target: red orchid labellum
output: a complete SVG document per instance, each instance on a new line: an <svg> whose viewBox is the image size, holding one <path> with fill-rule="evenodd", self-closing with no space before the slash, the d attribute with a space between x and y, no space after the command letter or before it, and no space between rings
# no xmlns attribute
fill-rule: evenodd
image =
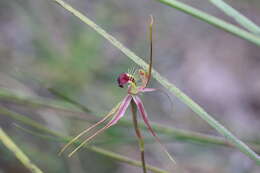
<svg viewBox="0 0 260 173"><path fill-rule="evenodd" d="M133 76L132 78L129 74L125 73L121 73L123 74L120 74L118 78L117 77L118 86L122 88L125 87L123 86L129 82L129 81L134 82L135 82Z"/></svg>
<svg viewBox="0 0 260 173"><path fill-rule="evenodd" d="M62 148L61 153L70 145L77 140L83 135L105 121L110 117L113 116L111 120L102 128L97 131L92 135L86 139L75 149L68 155L71 156L79 149L99 134L114 125L124 116L126 111L131 103L132 108L134 107L138 110L140 115L148 129L155 138L157 142L161 145L163 149L169 158L175 163L174 159L170 155L166 149L162 144L153 129L149 122L147 114L142 101L139 95L142 93L155 91L158 89L152 88L146 88L149 82L151 77L152 67L152 29L153 19L151 16L150 33L150 38L151 42L150 47L150 61L148 71L141 69L137 72L134 70L128 73L123 73L118 76L117 80L118 86L122 88L126 85L128 86L128 92L124 99L102 119L98 122L82 132L71 140L71 141ZM144 172L146 172L144 157L143 150L143 140L138 128L137 121L136 117L134 118L136 122L134 122L136 132L140 143L142 147L141 152L142 150L142 157Z"/></svg>

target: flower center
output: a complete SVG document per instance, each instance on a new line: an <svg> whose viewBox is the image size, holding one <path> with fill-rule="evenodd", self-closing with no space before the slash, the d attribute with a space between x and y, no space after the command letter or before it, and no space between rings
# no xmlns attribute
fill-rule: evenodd
<svg viewBox="0 0 260 173"><path fill-rule="evenodd" d="M133 76L127 73L122 73L122 75L121 73L117 79L118 85L118 86L122 88L123 88L125 84L130 83L130 82L135 83L135 80Z"/></svg>

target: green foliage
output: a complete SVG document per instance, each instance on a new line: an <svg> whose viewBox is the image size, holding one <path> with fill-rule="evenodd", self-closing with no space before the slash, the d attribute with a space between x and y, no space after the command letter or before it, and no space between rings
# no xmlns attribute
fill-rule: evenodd
<svg viewBox="0 0 260 173"><path fill-rule="evenodd" d="M244 143L236 137L227 129L217 121L201 107L185 94L179 89L171 83L165 78L160 75L157 71L153 70L152 74L154 78L172 93L188 106L199 116L226 138L242 152L254 160L260 165L260 157ZM115 38L87 17L83 15L83 14L76 10L68 4L61 0L53 0L63 7L65 9L81 20L83 22L91 27L98 33L108 40L112 44L125 54L129 58L131 59L140 66L146 70L149 66L139 57L133 52L127 48ZM241 37L249 40L259 45L260 45L260 39L253 35L237 28L222 21L210 16L184 4L178 2L173 0L160 0L167 4L177 8L195 16L196 16L200 19L208 22L223 29L225 29Z"/></svg>
<svg viewBox="0 0 260 173"><path fill-rule="evenodd" d="M117 5L122 5L116 0L99 3L87 4L83 1L73 2L85 4L79 7L83 9L91 7L93 11L88 11L107 30L114 32L120 40L124 40L124 35L130 36L126 47L91 20L61 0L52 0L67 10L81 20L71 20L64 10L46 1L16 2L1 2L0 11L2 18L6 20L8 30L18 21L18 25L26 30L25 35L15 28L2 35L12 35L11 42L4 40L0 49L1 55L7 59L12 59L11 68L6 63L10 60L1 59L1 72L13 75L11 78L19 80L31 92L12 92L17 89L14 83L14 90L3 89L2 85L5 81L1 78L0 99L1 103L0 110L1 115L6 115L17 122L30 127L31 130L19 127L14 135L12 126L4 118L3 125L12 127L5 132L12 134L11 138L16 141L18 146L24 150L22 160L28 156L37 164L41 160L41 166L45 171L64 172L70 172L64 158L58 156L58 151L61 147L58 143L67 143L72 137L62 135L29 118L31 116L39 121L52 119L47 117L53 114L62 116L56 125L62 122L62 130L69 129L72 134L76 133L87 126L99 120L112 104L117 101L124 91L118 89L115 85L116 81L115 76L136 64L147 70L147 64L138 56L127 48L131 47L141 54L146 48L143 43L145 36L138 37L137 41L130 37L135 28L141 29L139 24ZM225 149L224 147L237 148L258 163L260 158L251 148L259 153L260 149L259 144L249 142L245 139L239 140L200 106L174 85L155 70L152 76L173 94L189 107L200 117L208 123L224 137L218 137L181 129L152 122L153 129L161 136L164 142L185 142L194 147L199 147L196 143L202 144L199 150L190 147L186 152L180 152L182 156L189 157L194 154L204 154L210 151L214 152L213 146L218 146L218 150ZM130 147L137 146L133 131L133 123L128 119L121 119L117 128L112 128L105 133L102 139L99 139L93 143L95 147L91 146L87 148L86 152L78 154L84 170L87 166L91 173L100 163L105 165L99 168L101 172L112 164L111 171L117 166L115 161L141 167L141 163L124 156L99 147L103 145L108 148ZM177 0L156 0L159 2L177 11L181 11L198 20L230 33L236 37L249 41L253 45L260 46L259 26L222 0L208 0L214 5L237 22L237 26L195 8ZM110 50L113 45L130 58L117 61L114 65L114 49ZM2 153L9 162L14 158L13 154L1 144ZM144 143L154 143L152 139L147 137L147 130L144 124L140 123L140 129L144 130ZM28 135L40 136L40 145L31 145L36 141ZM112 44L107 46L103 39L90 29L94 29ZM156 172L168 172L148 165L149 170ZM90 158L97 162L89 165L85 163L86 159ZM60 93L47 92L49 87L53 88ZM57 18L56 13L61 11L64 18ZM89 28L82 27L81 21L92 27ZM45 143L52 144L51 147L41 148ZM25 161L25 167L36 166L30 162L28 165ZM29 40L30 44L24 44L23 40ZM14 16L10 13L9 8L14 10ZM15 111L22 112L26 111L26 116ZM80 141L75 141L74 145L79 145ZM17 21L13 21L12 17L16 17ZM184 38L188 34L183 32ZM5 45L9 51L5 52ZM103 53L111 55L105 57ZM218 157L213 154L209 157ZM28 136L24 137L24 131ZM14 59L17 55L19 60ZM2 106L7 105L8 109ZM8 16L7 21L4 16ZM12 145L7 143L7 147ZM182 147L186 145L182 143Z"/></svg>

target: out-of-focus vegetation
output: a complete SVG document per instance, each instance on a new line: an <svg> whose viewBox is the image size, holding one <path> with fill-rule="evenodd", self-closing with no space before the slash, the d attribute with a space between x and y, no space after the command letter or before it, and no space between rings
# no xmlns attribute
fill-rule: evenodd
<svg viewBox="0 0 260 173"><path fill-rule="evenodd" d="M259 143L259 132L260 122L259 117L260 101L259 58L259 47L163 5L153 1L86 1L74 0L68 2L81 11L85 12L104 28L115 36L128 47L142 57L147 57L148 53L147 31L147 19L150 13L156 17L155 30L155 49L154 67L200 104L240 138L249 142ZM45 0L31 1L0 1L0 51L1 55L0 64L0 87L9 89L19 95L38 98L42 97L51 100L59 98L47 89L53 88L75 100L92 110L94 114L102 115L109 111L125 94L125 90L118 88L116 82L116 78L119 73L124 72L134 64L102 38L75 18L56 5ZM122 164L102 155L86 150L81 150L75 157L69 158L56 155L61 147L61 143L39 138L18 128L14 124L14 120L1 115L1 125L28 156L45 172L140 172L141 169ZM206 144L199 144L169 140L167 135L159 134L165 143L170 141L168 147L178 161L178 172L258 172L260 167L236 150L219 146ZM154 93L143 97L151 120L170 126L208 134L217 135L215 131L197 117L185 106L173 97L174 103L173 108L164 94ZM41 107L25 104L18 104L11 101L2 99L1 105L26 115L54 131L67 135L74 135L88 126L93 122L80 120L71 112L54 111L48 107ZM135 137L133 127L126 128L115 126L95 140L94 144L123 155L139 160L138 145L134 141ZM0 172L28 172L1 143ZM170 164L161 152L160 148L148 139L146 146L147 159L149 163L172 171ZM245 2L241 1L229 1L230 4L254 21L259 24L260 4L257 0ZM233 23L233 21L206 1L196 1L184 0L189 4ZM157 83L153 82L154 87L160 87Z"/></svg>

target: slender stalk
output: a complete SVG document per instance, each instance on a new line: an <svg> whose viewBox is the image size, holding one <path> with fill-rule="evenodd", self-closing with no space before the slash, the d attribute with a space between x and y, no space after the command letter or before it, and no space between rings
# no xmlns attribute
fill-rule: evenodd
<svg viewBox="0 0 260 173"><path fill-rule="evenodd" d="M218 18L208 14L204 12L183 3L179 1L175 0L156 0L166 5L176 9L192 16L200 20L205 22L218 28L226 31L234 35L244 39L259 46L260 46L260 37L253 34L236 26Z"/></svg>
<svg viewBox="0 0 260 173"><path fill-rule="evenodd" d="M222 125L209 114L200 106L196 103L178 88L174 84L170 83L167 79L160 75L157 71L153 70L152 74L154 78L166 88L173 94L177 97L199 116L226 138L236 147L242 152L250 158L260 165L260 156L259 156L243 142L235 136L226 128ZM162 2L194 16L200 19L219 27L254 43L260 46L260 38L257 37L239 28L234 26L214 17L181 3L174 0L159 0ZM148 69L148 65L139 57L133 52L127 48L115 38L87 17L72 7L68 4L61 0L52 0L58 3L62 7L71 13L83 22L88 25L105 38L112 44L125 54L128 57L144 69Z"/></svg>
<svg viewBox="0 0 260 173"><path fill-rule="evenodd" d="M9 110L1 106L0 107L0 111L1 115L5 115L14 119L17 121L41 131L49 135L51 135L55 137L60 139L62 142L66 143L72 140L72 139L73 138L64 136L51 130L46 127L45 127L33 120L23 115ZM100 148L101 147L90 146L84 147L83 145L83 147L88 149L99 154L109 157L112 159L129 164L133 166L142 167L142 163L138 161L131 159L125 156L122 156L113 152ZM147 169L156 173L168 173L168 172L159 168L150 165L146 165ZM72 143L77 144L79 145L81 142L77 140ZM43 135L42 135L39 137L47 137Z"/></svg>
<svg viewBox="0 0 260 173"><path fill-rule="evenodd" d="M245 16L235 9L225 2L226 1L220 0L208 0L218 8L224 12L224 13L232 18L239 24L251 32L255 34L260 35L260 27L253 22Z"/></svg>
<svg viewBox="0 0 260 173"><path fill-rule="evenodd" d="M138 124L137 113L137 109L135 104L133 100L131 102L131 109L133 122L136 135L138 140L140 152L141 154L141 158L143 170L143 173L146 173L147 172L146 169L145 157L144 152L144 142L143 137L139 128Z"/></svg>
<svg viewBox="0 0 260 173"><path fill-rule="evenodd" d="M33 164L23 151L15 144L9 136L5 133L1 127L0 128L0 139L5 146L10 150L23 165L31 171L29 172L36 173L44 173L34 164Z"/></svg>

